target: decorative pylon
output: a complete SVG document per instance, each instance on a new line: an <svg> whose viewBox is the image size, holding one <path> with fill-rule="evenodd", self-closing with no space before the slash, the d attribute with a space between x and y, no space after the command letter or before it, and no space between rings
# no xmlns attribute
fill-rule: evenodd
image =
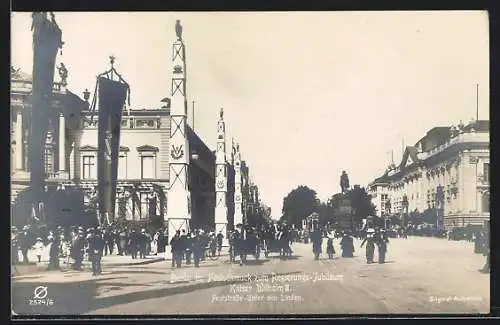
<svg viewBox="0 0 500 325"><path fill-rule="evenodd" d="M171 123L169 149L170 149L169 166L169 185L167 207L168 241L178 232L184 230L189 231L189 225L191 218L191 204L190 195L188 187L188 169L190 158L190 152L189 143L187 137L187 123L186 76L185 47L182 38L182 29L178 20L176 26L177 39L173 45L173 75L171 84L170 119Z"/></svg>
<svg viewBox="0 0 500 325"><path fill-rule="evenodd" d="M234 224L235 228L238 224L243 224L242 203L242 186L241 163L241 157L239 145L237 142L235 149L234 146L234 140L233 142L234 160L235 179L235 183L234 206L235 207L234 214Z"/></svg>
<svg viewBox="0 0 500 325"><path fill-rule="evenodd" d="M216 168L215 183L216 193L215 216L215 228L216 234L222 233L224 235L223 246L228 246L227 217L228 210L227 207L227 187L228 179L227 181L226 148L225 127L225 123L223 119L223 110L221 107L220 116L217 126L217 138L216 161Z"/></svg>

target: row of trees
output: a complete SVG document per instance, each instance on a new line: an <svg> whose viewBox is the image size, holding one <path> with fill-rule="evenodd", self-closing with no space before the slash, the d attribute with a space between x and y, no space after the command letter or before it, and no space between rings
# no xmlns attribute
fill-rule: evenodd
<svg viewBox="0 0 500 325"><path fill-rule="evenodd" d="M283 199L282 220L300 227L302 223L302 220L314 212L318 213L320 225L324 225L328 223L335 224L346 217L346 214L350 214L347 217L351 218L354 223L358 225L362 224L362 219L375 214L375 208L371 201L371 199L365 188L356 185L350 189L346 189L343 193L334 194L327 202L321 202L317 197L317 192L307 186L301 185L294 189ZM347 201L352 211L348 212L342 209Z"/></svg>

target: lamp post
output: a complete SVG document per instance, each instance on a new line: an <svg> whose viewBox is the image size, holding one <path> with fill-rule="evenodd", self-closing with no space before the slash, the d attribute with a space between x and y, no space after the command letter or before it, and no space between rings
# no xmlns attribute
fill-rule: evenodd
<svg viewBox="0 0 500 325"><path fill-rule="evenodd" d="M89 103L90 93L88 89L84 89L86 90L83 93L85 102Z"/></svg>

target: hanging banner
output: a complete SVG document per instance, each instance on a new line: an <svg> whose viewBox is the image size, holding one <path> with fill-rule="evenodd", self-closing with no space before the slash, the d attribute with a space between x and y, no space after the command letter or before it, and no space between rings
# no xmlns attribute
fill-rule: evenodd
<svg viewBox="0 0 500 325"><path fill-rule="evenodd" d="M114 216L116 195L116 189L118 168L121 119L123 110L128 93L128 85L120 82L103 77L98 77L98 171L99 201L100 214L101 218L107 217L107 222L112 222Z"/></svg>
<svg viewBox="0 0 500 325"><path fill-rule="evenodd" d="M55 21L53 14L51 14L51 20L48 19L47 12L36 12L32 14L33 48L33 76L31 100L32 102L28 124L30 125L29 136L29 155L28 161L30 173L30 184L34 192L35 205L40 202L45 180L44 151L50 116L53 114L52 103L52 92L54 81L55 62L58 49L62 47L62 32Z"/></svg>

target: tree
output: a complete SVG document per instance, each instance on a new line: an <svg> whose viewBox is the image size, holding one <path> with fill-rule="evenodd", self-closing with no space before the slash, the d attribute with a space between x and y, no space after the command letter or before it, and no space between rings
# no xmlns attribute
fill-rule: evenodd
<svg viewBox="0 0 500 325"><path fill-rule="evenodd" d="M328 202L326 203L320 203L317 208L317 211L316 211L319 215L319 222L320 226L324 226L325 225L329 222L333 224L335 221L333 217L333 210L331 205L332 204Z"/></svg>
<svg viewBox="0 0 500 325"><path fill-rule="evenodd" d="M363 188L358 185L354 185L354 187L346 193L346 197L350 200L352 209L354 210L354 220L357 224L361 224L363 219L371 215L375 215L375 206L372 204L370 195L366 192L365 188Z"/></svg>
<svg viewBox="0 0 500 325"><path fill-rule="evenodd" d="M430 224L436 224L437 220L437 210L434 208L426 208L428 209L424 210L421 216L422 223L423 222Z"/></svg>
<svg viewBox="0 0 500 325"><path fill-rule="evenodd" d="M296 188L289 193L283 200L282 217L281 219L291 225L294 224L298 227L302 224L302 220L304 219L312 213L318 211L319 203L316 191L309 188L309 187L301 185Z"/></svg>

